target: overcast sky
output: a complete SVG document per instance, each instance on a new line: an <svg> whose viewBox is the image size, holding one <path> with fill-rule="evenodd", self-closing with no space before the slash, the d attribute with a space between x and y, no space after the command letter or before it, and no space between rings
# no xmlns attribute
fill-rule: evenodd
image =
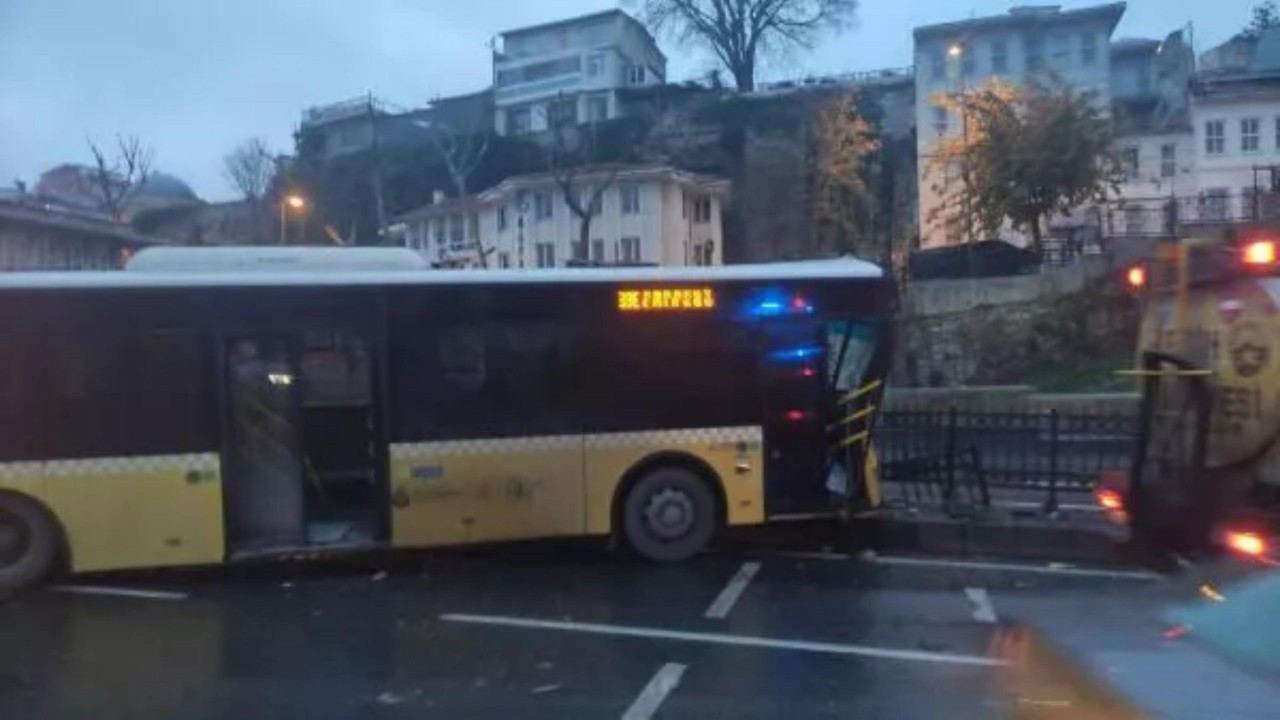
<svg viewBox="0 0 1280 720"><path fill-rule="evenodd" d="M154 148L156 168L186 179L206 200L228 199L233 194L221 173L221 157L239 141L254 135L265 137L274 150L292 150L291 134L303 107L359 96L368 91L402 105L418 105L432 97L482 89L490 80L489 40L499 31L618 6L617 0L462 0L55 0L0 0L0 187L19 179L34 182L41 171L61 162L87 162L86 136L109 142L116 131L136 135ZM766 68L764 79L910 65L912 26L1000 13L1031 0L862 0L854 27ZM1246 23L1255 0L1132 0L1116 36L1162 36L1186 23L1193 23L1197 52L1223 41ZM658 39L669 58L669 79L684 80L712 68L706 56ZM1064 8L1097 5L1100 1L1063 1Z"/></svg>

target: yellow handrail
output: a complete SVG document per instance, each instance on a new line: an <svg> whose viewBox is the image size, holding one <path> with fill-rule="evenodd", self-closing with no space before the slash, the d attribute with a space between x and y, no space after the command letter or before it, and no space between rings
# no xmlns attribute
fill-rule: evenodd
<svg viewBox="0 0 1280 720"><path fill-rule="evenodd" d="M866 417L873 413L876 408L873 404L856 411L843 419L827 427L828 431L836 429L842 425L846 425L855 421Z"/></svg>
<svg viewBox="0 0 1280 720"><path fill-rule="evenodd" d="M884 381L878 379L870 383L854 390L839 399L839 404L845 404L851 402L880 388Z"/></svg>

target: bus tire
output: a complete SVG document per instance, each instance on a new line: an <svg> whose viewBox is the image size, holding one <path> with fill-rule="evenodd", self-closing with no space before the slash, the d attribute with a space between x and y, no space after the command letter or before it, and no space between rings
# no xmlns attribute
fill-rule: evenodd
<svg viewBox="0 0 1280 720"><path fill-rule="evenodd" d="M7 493L0 493L0 591L14 591L34 585L48 576L57 561L59 545L58 533L49 515L40 504L23 496Z"/></svg>
<svg viewBox="0 0 1280 720"><path fill-rule="evenodd" d="M696 474L681 467L663 466L649 471L630 487L624 500L622 516L624 536L631 548L647 559L658 562L675 562L688 559L703 549L711 539L717 523L716 499L706 482Z"/></svg>

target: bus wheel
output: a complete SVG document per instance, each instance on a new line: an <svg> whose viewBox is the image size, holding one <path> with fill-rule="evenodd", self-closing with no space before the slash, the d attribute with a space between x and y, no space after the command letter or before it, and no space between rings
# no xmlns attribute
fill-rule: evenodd
<svg viewBox="0 0 1280 720"><path fill-rule="evenodd" d="M52 569L56 559L58 546L57 534L48 516L37 503L17 495L0 494L0 590L16 590L33 584L43 579Z"/></svg>
<svg viewBox="0 0 1280 720"><path fill-rule="evenodd" d="M623 512L623 529L629 545L641 555L653 561L672 562L687 559L704 548L713 534L717 517L715 500L710 489L698 475L679 467L662 467L648 472L631 487L625 498Z"/></svg>

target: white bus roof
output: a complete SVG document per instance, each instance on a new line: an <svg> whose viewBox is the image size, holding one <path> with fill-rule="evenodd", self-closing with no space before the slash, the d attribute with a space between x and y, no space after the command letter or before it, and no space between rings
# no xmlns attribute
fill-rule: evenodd
<svg viewBox="0 0 1280 720"><path fill-rule="evenodd" d="M334 258L285 260L273 266L271 261L254 261L251 256L221 260L208 267L197 268L174 261L171 268L161 269L159 260L126 271L36 272L0 272L0 289L71 288L222 287L413 285L478 285L572 283L758 281L816 279L881 279L885 272L872 263L851 258L777 263L747 264L706 267L622 267L503 270L467 269L463 270L387 269L386 264L396 264L392 257L370 252L356 269L339 264ZM190 248L191 253L208 251L229 256L246 248ZM334 254L385 249L374 248L308 249ZM264 250L262 257L278 252L280 248ZM235 268L239 262L249 267Z"/></svg>
<svg viewBox="0 0 1280 720"><path fill-rule="evenodd" d="M156 247L141 250L130 259L125 269L132 272L190 272L194 273L294 272L426 270L431 268L420 254L406 248L360 247L338 248L291 247Z"/></svg>

